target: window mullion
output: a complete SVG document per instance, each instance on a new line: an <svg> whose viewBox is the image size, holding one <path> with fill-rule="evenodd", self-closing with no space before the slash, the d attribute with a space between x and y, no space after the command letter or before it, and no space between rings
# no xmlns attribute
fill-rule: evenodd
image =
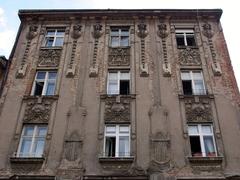
<svg viewBox="0 0 240 180"><path fill-rule="evenodd" d="M183 33L184 37L184 43L186 47L187 45L187 37L186 33Z"/></svg>
<svg viewBox="0 0 240 180"><path fill-rule="evenodd" d="M46 72L45 78L44 79L44 83L42 93L42 95L46 95L46 93L48 81L49 72Z"/></svg>
<svg viewBox="0 0 240 180"><path fill-rule="evenodd" d="M116 125L116 136L115 134L116 138L116 141L115 154L116 157L119 157L119 133L120 135L119 131L120 129L119 125Z"/></svg>
<svg viewBox="0 0 240 180"><path fill-rule="evenodd" d="M206 157L206 153L204 143L203 137L204 137L202 130L202 125L198 125L200 139L202 154L203 157Z"/></svg>
<svg viewBox="0 0 240 180"><path fill-rule="evenodd" d="M53 40L54 38L53 42L53 46L55 46L56 38L57 34L57 30L56 28L54 35L54 36Z"/></svg>
<svg viewBox="0 0 240 180"><path fill-rule="evenodd" d="M192 85L192 92L194 96L196 93L194 80L193 76L193 72L191 71L189 71Z"/></svg>
<svg viewBox="0 0 240 180"><path fill-rule="evenodd" d="M117 84L118 82L117 87L118 88L117 91L118 91L117 94L120 94L120 83L121 77L121 73L122 72L118 71L117 80Z"/></svg>
<svg viewBox="0 0 240 180"><path fill-rule="evenodd" d="M33 132L31 144L30 149L30 150L29 154L32 158L34 145L35 141L35 138L37 126L34 126L34 131ZM35 157L35 154L34 155Z"/></svg>

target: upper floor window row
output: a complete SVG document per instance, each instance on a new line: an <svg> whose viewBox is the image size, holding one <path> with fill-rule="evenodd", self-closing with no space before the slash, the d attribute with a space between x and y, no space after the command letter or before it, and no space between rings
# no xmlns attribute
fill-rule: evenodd
<svg viewBox="0 0 240 180"><path fill-rule="evenodd" d="M45 47L58 47L63 46L64 39L65 29L60 28L58 29L47 29L47 31L45 37Z"/></svg>
<svg viewBox="0 0 240 180"><path fill-rule="evenodd" d="M192 29L176 29L175 34L176 32L176 36L177 46L196 46L195 36L194 34L194 30Z"/></svg>
<svg viewBox="0 0 240 180"><path fill-rule="evenodd" d="M129 45L129 27L113 27L112 29L111 27L110 42L110 46L113 47L128 47Z"/></svg>

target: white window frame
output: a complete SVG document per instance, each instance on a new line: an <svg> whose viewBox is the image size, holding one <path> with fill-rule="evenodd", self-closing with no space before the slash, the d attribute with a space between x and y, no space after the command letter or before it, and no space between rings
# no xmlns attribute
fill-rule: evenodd
<svg viewBox="0 0 240 180"><path fill-rule="evenodd" d="M36 142L38 138L44 138L44 143L43 148L42 150L44 154L44 147L46 142L47 126L48 125L36 125L30 124L28 125L24 125L22 130L21 137L19 144L18 149L16 156L19 157L43 157L43 154L39 155L34 152L34 147L35 149ZM27 154L23 154L21 153L21 149L23 145L23 140L26 138L31 138L31 143L30 150ZM33 126L34 128L33 135L28 136L24 135L25 129L29 126ZM37 136L37 131L39 127L46 127L46 134L43 136Z"/></svg>
<svg viewBox="0 0 240 180"><path fill-rule="evenodd" d="M183 79L182 77L182 73L189 73L190 75L190 79L187 80L190 80L191 80L192 90L192 94L195 95L206 95L206 89L204 79L203 74L201 70L182 70L181 73L181 81L183 81L187 79ZM203 88L202 93L198 93L196 87L195 89L196 84L195 86L195 80L202 80L203 84ZM193 74L197 72L199 72L201 75L201 79L194 79L194 78Z"/></svg>
<svg viewBox="0 0 240 180"><path fill-rule="evenodd" d="M130 125L126 125L122 124L123 125L117 125L109 124L105 126L105 131L104 135L105 133L104 140L104 147L103 151L104 153L104 157L109 157L106 154L105 149L106 151L106 138L109 137L114 137L116 138L115 147L115 157L130 157L130 148L131 150L130 143L131 145L130 140ZM119 152L119 141L120 137L128 137L128 144L129 142L128 147L129 147L128 152L123 152L125 153L124 155L120 155ZM115 127L116 131L111 133L108 133L107 131L107 127ZM128 132L124 133L120 133L120 127L128 127Z"/></svg>
<svg viewBox="0 0 240 180"><path fill-rule="evenodd" d="M56 47L56 39L58 38L62 38L63 39L63 43L64 43L64 38L65 34L64 29L58 28L56 29L47 29L47 31L45 37L45 47ZM49 38L53 38L53 41L52 46L47 46L47 39ZM54 35L48 35L49 30L50 31L54 31ZM63 31L64 32L63 35L58 35L58 33L57 35L58 31ZM62 45L60 47L63 45L62 43Z"/></svg>
<svg viewBox="0 0 240 180"><path fill-rule="evenodd" d="M31 92L31 95L34 95L36 86L37 81L38 82L43 82L44 84L42 92L41 96L42 95L47 95L46 93L47 91L48 83L53 83L54 81L54 92L55 92L56 88L56 87L57 71L37 71L35 77ZM45 79L40 79L42 80L37 79L37 76L39 72L43 72L47 74L45 74ZM49 73L51 73L54 72L56 73L56 78L54 79L49 79ZM52 95L56 94L54 93L54 94L50 94Z"/></svg>
<svg viewBox="0 0 240 180"><path fill-rule="evenodd" d="M114 48L121 47L129 47L130 45L129 46L130 41L130 37L129 28L127 27L112 27L110 33L110 47ZM121 37L128 37L128 43L127 45L121 46ZM116 46L112 46L112 37L118 37L118 45ZM117 30L118 28L118 36L113 36L112 34L112 30ZM126 36L122 35L122 31L125 30L127 30L128 28L128 36Z"/></svg>
<svg viewBox="0 0 240 180"><path fill-rule="evenodd" d="M120 93L120 80L128 80L129 82L129 92L131 88L130 79L130 71L126 71L128 70L124 71L109 71L108 74L107 89L107 94L112 95L117 95L115 94L119 95ZM117 93L111 93L110 90L109 86L110 82L111 78L110 80L110 74L112 73L116 73L117 75L117 84L118 90L117 88ZM127 73L129 74L129 78L127 79L121 79L121 73ZM129 93L130 95L130 92Z"/></svg>
<svg viewBox="0 0 240 180"><path fill-rule="evenodd" d="M177 29L175 30L176 36L176 38L178 34L181 35L183 35L184 39L184 44L185 46L189 46L187 42L187 37L188 35L192 35L194 37L195 45L196 43L195 34L193 29Z"/></svg>
<svg viewBox="0 0 240 180"><path fill-rule="evenodd" d="M202 154L203 157L208 157L206 153L204 142L204 141L203 137L206 136L211 136L213 140L213 144L215 153L215 156L217 156L217 152L215 139L214 135L213 126L210 124L190 124L188 125L188 129L189 139L191 135L192 136L199 136L200 138L200 142ZM191 126L197 126L198 130L198 133L194 133L196 134L192 133L192 135L189 131L189 127ZM204 126L208 126L211 127L211 133L205 133L202 131L202 127Z"/></svg>

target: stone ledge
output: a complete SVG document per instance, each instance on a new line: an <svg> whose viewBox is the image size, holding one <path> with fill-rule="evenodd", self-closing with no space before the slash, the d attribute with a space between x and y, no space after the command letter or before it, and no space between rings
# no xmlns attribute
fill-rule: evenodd
<svg viewBox="0 0 240 180"><path fill-rule="evenodd" d="M36 99L50 99L57 100L59 97L59 95L46 95L40 96L28 95L24 95L23 98L23 100Z"/></svg>
<svg viewBox="0 0 240 180"><path fill-rule="evenodd" d="M105 179L110 180L147 180L150 178L147 176L106 176L98 175L100 176L92 175L86 175L88 176L83 176L83 180L107 180Z"/></svg>
<svg viewBox="0 0 240 180"><path fill-rule="evenodd" d="M217 156L219 157L188 157L189 162L194 165L206 165L204 166L218 165L222 163L223 159L223 157L221 156Z"/></svg>
<svg viewBox="0 0 240 180"><path fill-rule="evenodd" d="M99 162L102 163L109 163L107 162L112 163L116 162L119 163L117 162L124 163L132 163L134 159L134 156L126 157L106 157L100 156L99 158Z"/></svg>
<svg viewBox="0 0 240 180"><path fill-rule="evenodd" d="M57 178L54 176L49 176L45 175L47 176L39 175L15 175L11 177L8 179L13 180L54 180Z"/></svg>
<svg viewBox="0 0 240 180"><path fill-rule="evenodd" d="M46 159L43 157L10 157L10 161L11 163L22 164L39 164L44 163L42 162Z"/></svg>
<svg viewBox="0 0 240 180"><path fill-rule="evenodd" d="M111 95L107 94L101 94L100 97L100 99L115 98L120 97L121 98L132 99L136 99L136 94L122 95L118 94L114 95L116 94Z"/></svg>

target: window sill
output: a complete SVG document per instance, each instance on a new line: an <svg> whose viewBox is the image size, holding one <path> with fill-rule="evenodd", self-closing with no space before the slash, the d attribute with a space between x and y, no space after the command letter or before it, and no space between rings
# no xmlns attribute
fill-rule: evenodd
<svg viewBox="0 0 240 180"><path fill-rule="evenodd" d="M23 98L25 100L32 99L36 99L40 98L45 99L52 99L57 100L59 97L59 95L41 95L43 96L36 95L38 96L32 95L24 95Z"/></svg>
<svg viewBox="0 0 240 180"><path fill-rule="evenodd" d="M44 163L42 162L46 159L43 157L10 157L10 162L13 163L29 164L39 164Z"/></svg>
<svg viewBox="0 0 240 180"><path fill-rule="evenodd" d="M198 47L196 46L177 46L178 49L188 49L186 48L193 49L198 49Z"/></svg>
<svg viewBox="0 0 240 180"><path fill-rule="evenodd" d="M209 94L195 95L194 94L190 95L179 94L178 97L179 95L179 99L192 98L196 97L200 97L205 98L214 99L214 95L213 94Z"/></svg>
<svg viewBox="0 0 240 180"><path fill-rule="evenodd" d="M114 49L128 49L132 46L117 46L115 47L109 46L109 48Z"/></svg>
<svg viewBox="0 0 240 180"><path fill-rule="evenodd" d="M101 99L114 98L118 97L123 98L128 98L135 99L136 98L136 94L121 95L119 94L101 94L100 97Z"/></svg>
<svg viewBox="0 0 240 180"><path fill-rule="evenodd" d="M55 51L55 49L58 50L62 50L64 48L61 46L52 46L46 47L44 46L39 49L44 50L54 49Z"/></svg>
<svg viewBox="0 0 240 180"><path fill-rule="evenodd" d="M218 156L214 157L188 157L189 162L194 165L198 165L201 164L206 166L217 165L221 164L223 160L223 157L221 156Z"/></svg>
<svg viewBox="0 0 240 180"><path fill-rule="evenodd" d="M100 156L99 158L99 162L104 163L106 163L119 162L124 163L132 163L134 159L134 156L124 157L106 157Z"/></svg>

